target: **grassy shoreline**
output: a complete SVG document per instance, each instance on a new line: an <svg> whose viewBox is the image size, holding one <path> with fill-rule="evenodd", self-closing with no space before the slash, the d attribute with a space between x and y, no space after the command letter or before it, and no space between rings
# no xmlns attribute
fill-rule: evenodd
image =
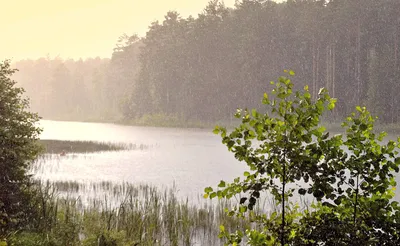
<svg viewBox="0 0 400 246"><path fill-rule="evenodd" d="M86 141L80 141L58 140L54 140L40 139L39 143L43 148L45 154L55 154L78 153L91 153L98 152L115 151L134 150L138 149L142 150L147 149L151 146L140 144L114 143L108 142Z"/></svg>
<svg viewBox="0 0 400 246"><path fill-rule="evenodd" d="M206 201L194 206L187 200L181 200L177 198L176 191L172 188L159 189L149 185L117 184L106 182L101 182L97 184L89 184L74 182L43 182L37 181L38 191L34 206L38 215L30 230L25 230L12 235L8 241L17 246L44 245L82 245L86 246L109 245L145 245L149 246L158 245L222 245L218 236L220 223L226 225L227 230L233 231L239 228L250 228L251 224L249 220L229 216L225 213L225 209L232 209L233 203L221 200L216 205ZM83 205L84 195L93 192L93 186L96 190L95 196ZM99 244L100 240L104 244Z"/></svg>

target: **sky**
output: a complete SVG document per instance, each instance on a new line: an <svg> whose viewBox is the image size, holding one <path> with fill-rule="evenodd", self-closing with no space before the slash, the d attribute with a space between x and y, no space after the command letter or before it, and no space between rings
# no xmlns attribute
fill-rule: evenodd
<svg viewBox="0 0 400 246"><path fill-rule="evenodd" d="M52 58L59 56L64 59L70 58L74 59L94 57L111 57L112 51L119 37L124 33L130 35L134 33L144 36L151 21L162 20L167 11L172 10L178 11L184 17L191 15L195 16L203 10L210 0L0 0L0 21L1 25L0 50L0 60L9 59L15 61L23 59L35 59L48 56ZM234 5L235 0L225 0L225 5L230 7Z"/></svg>

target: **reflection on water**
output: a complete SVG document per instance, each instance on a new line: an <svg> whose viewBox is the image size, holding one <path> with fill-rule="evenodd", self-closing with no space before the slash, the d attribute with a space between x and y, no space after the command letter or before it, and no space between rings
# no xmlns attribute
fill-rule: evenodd
<svg viewBox="0 0 400 246"><path fill-rule="evenodd" d="M166 187L176 186L179 195L184 197L197 198L203 191L204 187L217 185L221 179L229 181L238 176L246 169L245 165L239 163L221 142L220 137L212 134L210 130L194 129L182 129L127 126L99 123L63 122L43 120L39 124L44 129L41 135L41 139L72 140L81 140L122 143L153 146L148 149L137 149L129 151L71 155L41 160L35 172L37 178L53 181L99 182L108 181L120 183L127 182L137 184L145 184ZM400 200L400 193L398 188L396 195L396 200Z"/></svg>
<svg viewBox="0 0 400 246"><path fill-rule="evenodd" d="M217 185L221 179L230 180L241 175L245 169L221 143L220 137L212 134L210 130L190 129L182 129L124 126L111 124L49 121L44 120L39 123L43 130L41 139L74 140L84 140L148 145L154 147L148 149L127 151L74 155L74 159L70 154L56 158L47 159L39 165L40 171L36 172L36 177L53 181L73 181L84 182L105 181L139 183L169 187L175 184L180 195L192 197L203 192L204 187Z"/></svg>

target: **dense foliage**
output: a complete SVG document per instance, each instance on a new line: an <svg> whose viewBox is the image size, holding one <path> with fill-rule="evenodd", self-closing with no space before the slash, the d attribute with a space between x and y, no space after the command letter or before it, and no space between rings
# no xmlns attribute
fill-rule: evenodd
<svg viewBox="0 0 400 246"><path fill-rule="evenodd" d="M130 117L138 117L151 113L173 114L188 120L207 120L212 121L231 118L229 114L239 105L250 108L260 106L257 99L266 88L265 79L278 76L277 72L289 66L296 71L300 81L310 81L310 91L315 96L320 87L325 87L341 102L335 110L338 119L348 115L356 105L365 104L384 122L397 122L399 118L399 99L396 92L400 90L398 81L400 74L399 48L400 42L400 19L397 15L400 11L400 2L395 0L291 0L281 3L265 0L240 0L233 9L225 7L221 1L214 0L209 3L198 17L183 18L176 12L168 12L163 21L152 23L143 42L140 59L141 68L135 85L130 104ZM125 67L132 67L134 63L126 63ZM305 85L298 83L295 88L301 88Z"/></svg>
<svg viewBox="0 0 400 246"><path fill-rule="evenodd" d="M102 59L98 58L82 60L83 59L75 60L70 59L64 60L58 57L52 59L48 57L35 60L24 60L15 62L13 66L22 71L14 75L15 80L26 90L26 94L30 99L32 110L39 113L40 116L46 119L92 121L90 120L105 121L113 121L121 119L124 108L124 104L133 89L133 85L139 66L137 61L140 44L136 36L130 37L123 35L119 38L111 59Z"/></svg>
<svg viewBox="0 0 400 246"><path fill-rule="evenodd" d="M127 183L99 182L89 183L85 182L81 183L70 181L59 181L52 183L42 183L36 198L39 204L36 208L40 213L40 219L36 221L35 229L15 231L8 239L8 244L0 242L0 246L118 246L180 246L201 245L214 246L221 245L218 236L218 223L224 223L227 229L245 228L249 221L228 217L222 210L229 207L230 203L211 204L204 202L195 205L187 201L180 200L175 189L164 188L160 189L145 184L135 185ZM60 194L68 194L67 198ZM95 195L92 191L97 190Z"/></svg>
<svg viewBox="0 0 400 246"><path fill-rule="evenodd" d="M29 165L37 156L40 150L37 144L38 135L40 131L36 124L38 120L38 116L28 112L28 101L22 97L23 89L15 86L16 82L10 79L15 70L10 69L9 61L0 62L0 168L1 172L0 179L0 243L3 238L7 237L10 232L18 229L26 224L32 217L32 212L29 205L31 203L32 193L30 187L30 180L27 171Z"/></svg>
<svg viewBox="0 0 400 246"><path fill-rule="evenodd" d="M259 230L250 227L245 233L249 245L398 245L400 241L400 205L393 200L396 183L394 173L399 172L400 160L398 153L400 140L382 143L385 133L377 135L374 131L374 119L365 108L357 106L356 113L352 113L342 125L346 133L332 136L320 124L321 117L325 110L334 110L336 99L330 97L325 89L321 89L313 100L307 85L302 91L293 91L294 85L290 77L281 77L277 83L271 82L275 87L270 95L265 93L262 103L267 107L266 113L259 113L256 109L240 111L235 116L243 122L229 134L224 127L217 127L214 132L220 134L224 143L237 159L246 163L250 170L245 172L243 180L239 177L229 184L223 181L218 186L218 190L214 191L211 187L205 189L206 197L229 198L240 195L240 204L228 213L233 216L243 217L247 214ZM268 192L281 209L268 216L264 214L255 214L253 210L257 202ZM294 205L299 196L313 197L318 203L311 208L301 211ZM230 234L221 226L221 235L227 237L227 243L235 245L242 242L243 232L239 231ZM294 72L290 71L288 76L293 76Z"/></svg>
<svg viewBox="0 0 400 246"><path fill-rule="evenodd" d="M240 105L251 108L260 106L257 99L266 88L265 79L278 76L277 72L289 67L295 70L300 81L309 81L311 94L316 95L320 87L325 87L340 103L335 110L334 119L338 120L348 115L356 105L366 105L384 123L398 122L400 113L398 96L400 72L399 48L400 44L400 2L396 0L291 0L279 3L267 0L239 0L233 9L225 7L222 1L212 0L197 17L183 17L177 12L167 12L164 20L152 22L145 37L122 35L118 41L111 59L91 59L84 61L42 59L35 61L22 61L15 65L22 70L18 78L32 100L32 108L46 118L85 120L114 120L122 117L146 123L153 114L168 120L178 118L180 122L231 120L230 112ZM304 84L299 83L295 89L303 88Z"/></svg>
<svg viewBox="0 0 400 246"><path fill-rule="evenodd" d="M102 121L120 119L120 103L129 85L114 82L118 77L119 71L112 75L111 72L115 70L110 66L109 59L105 59L69 60L43 58L36 60L27 60L15 62L14 66L21 71L13 76L26 91L26 95L30 98L32 110L39 113L39 115L46 119L65 120L104 120Z"/></svg>

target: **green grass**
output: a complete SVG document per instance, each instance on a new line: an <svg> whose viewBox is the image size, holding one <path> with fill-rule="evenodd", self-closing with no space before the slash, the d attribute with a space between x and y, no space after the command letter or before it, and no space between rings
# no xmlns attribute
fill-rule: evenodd
<svg viewBox="0 0 400 246"><path fill-rule="evenodd" d="M228 230L233 231L237 229L250 228L251 224L249 220L226 216L225 209L231 209L233 205L229 201L223 200L217 203L211 203L203 200L195 205L187 200L178 199L175 189L158 189L149 185L134 185L126 183L119 184L104 182L86 184L84 183L70 182L42 183L38 182L38 193L35 206L38 218L32 221L32 229L22 231L13 235L9 240L15 245L85 245L89 246L106 245L144 245L148 246L165 245L222 245L219 236L219 225L223 223ZM92 199L84 200L85 195L91 195ZM100 240L104 244L99 244Z"/></svg>
<svg viewBox="0 0 400 246"><path fill-rule="evenodd" d="M68 153L89 153L96 152L115 151L130 150L141 149L141 150L149 148L149 146L141 144L139 145L134 144L114 143L101 142L89 141L75 141L53 140L39 140L40 144L44 147L44 153L49 154L59 154L63 152Z"/></svg>

